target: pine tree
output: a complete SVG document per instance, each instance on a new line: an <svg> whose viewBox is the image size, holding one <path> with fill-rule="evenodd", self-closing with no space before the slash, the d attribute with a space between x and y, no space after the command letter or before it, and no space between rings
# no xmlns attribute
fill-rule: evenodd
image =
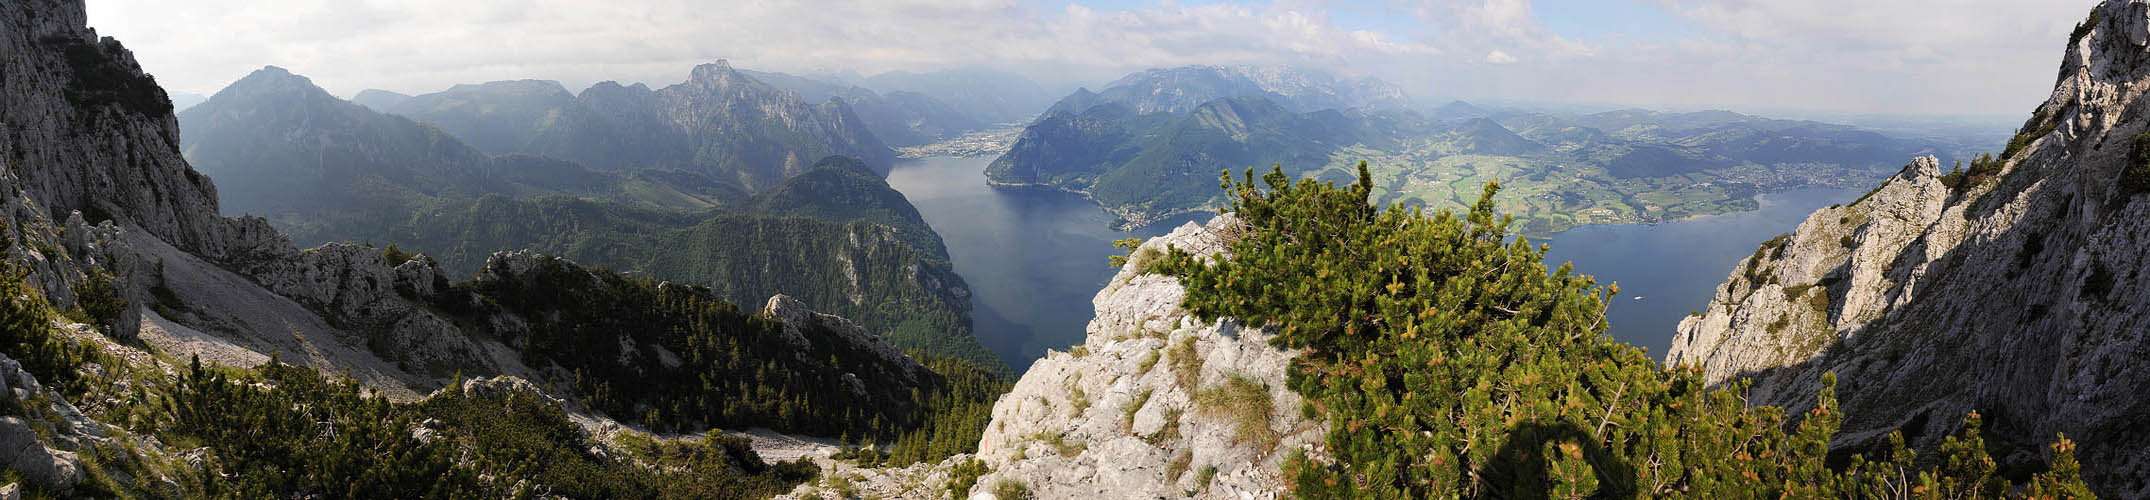
<svg viewBox="0 0 2150 500"><path fill-rule="evenodd" d="M1983 452L1976 414L1967 421L1964 434L1944 445L1940 462L1922 469L1900 440L1888 461L1827 467L1828 443L1838 427L1833 376L1825 378L1815 409L1793 420L1776 407L1746 407L1742 386L1711 390L1697 369L1665 369L1633 347L1608 338L1604 303L1617 291L1565 265L1549 270L1543 260L1548 247L1509 236L1510 217L1497 215L1492 201L1500 186L1490 183L1469 211L1425 213L1399 205L1380 210L1370 204L1371 178L1362 162L1359 181L1343 190L1325 182L1292 180L1277 168L1261 178L1223 179L1240 225L1225 257L1201 259L1173 248L1150 271L1178 277L1187 289L1184 305L1203 319L1229 317L1276 330L1279 347L1305 350L1287 383L1329 421L1324 460L1295 453L1285 470L1299 496L1311 498L1800 498L1875 497L1894 491L1932 496L2014 497ZM2054 469L2032 482L2031 494L2088 497L2065 441L2055 447Z"/></svg>

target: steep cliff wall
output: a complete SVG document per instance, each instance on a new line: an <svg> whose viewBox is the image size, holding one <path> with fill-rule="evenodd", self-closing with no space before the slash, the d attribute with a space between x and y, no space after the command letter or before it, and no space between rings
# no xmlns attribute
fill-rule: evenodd
<svg viewBox="0 0 2150 500"><path fill-rule="evenodd" d="M2080 443L2087 478L2103 492L2124 497L2150 496L2150 434L2140 427L2150 416L2150 400L2139 391L2150 379L2150 272L2150 120L2144 119L2150 82L2150 2L2131 0L2102 3L2071 39L2054 90L1999 159L1951 173L1929 157L1915 160L1869 195L1847 205L1818 210L1789 235L1770 241L1737 267L1710 303L1682 322L1666 361L1701 366L1714 383L1743 378L1753 381L1752 403L1810 407L1822 373L1836 372L1845 416L1839 444L1870 443L1897 429L1924 448L1954 431L1964 413L1979 411L2006 467L2035 463L2039 444L2061 432Z"/></svg>

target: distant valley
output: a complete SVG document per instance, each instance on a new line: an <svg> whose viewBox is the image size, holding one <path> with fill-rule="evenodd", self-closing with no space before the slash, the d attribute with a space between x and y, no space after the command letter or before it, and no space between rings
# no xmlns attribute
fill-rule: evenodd
<svg viewBox="0 0 2150 500"><path fill-rule="evenodd" d="M2057 82L2025 121L1991 119L1997 86L2041 68L1938 84L1878 65L1814 58L1795 81L1768 82L1772 71L1683 73L1690 63L1755 70L1686 45L1676 65L1628 56L1670 52L1593 44L1655 32L1614 26L1601 37L1552 20L1662 10L1704 37L1748 38L1734 57L1797 55L1678 7L1651 4L1493 13L1586 56L1447 25L1436 38L1393 33L1366 13L1440 17L1446 7L1211 2L1065 5L819 3L702 6L473 3L408 15L380 6L304 5L338 27L275 8L209 9L31 0L0 14L0 498L895 498L1001 500L1076 498L2134 498L2150 496L2150 397L2150 161L2150 0L2113 0L2058 18L1959 9L1984 50L2020 48L2007 37L2067 39ZM1830 25L1797 36L1919 56L1918 72L1967 56L1934 33L1909 46ZM1522 96L1662 103L1668 110L1500 99ZM1665 74L1639 93L1601 61ZM1952 105L1971 115L1884 115L1906 96L1905 110Z"/></svg>
<svg viewBox="0 0 2150 500"><path fill-rule="evenodd" d="M1358 161L1368 162L1380 184L1375 195L1379 203L1432 208L1464 208L1484 183L1499 181L1505 188L1498 201L1516 214L1525 233L1543 236L1582 224L1647 223L1755 208L1755 194L1805 187L1855 187L1869 184L1916 154L1934 154L1951 161L1994 146L1971 134L1931 134L1915 139L1900 139L1853 127L1808 121L1780 120L1722 111L1666 113L1635 109L1579 114L1477 106L1459 101L1439 106L1412 106L1399 92L1375 82L1342 80L1319 73L1195 66L1133 73L1097 92L1082 90L1066 97L1029 126L988 172L995 182L1053 187L1084 194L1133 224L1217 205L1217 173L1282 166L1293 177L1348 182Z"/></svg>

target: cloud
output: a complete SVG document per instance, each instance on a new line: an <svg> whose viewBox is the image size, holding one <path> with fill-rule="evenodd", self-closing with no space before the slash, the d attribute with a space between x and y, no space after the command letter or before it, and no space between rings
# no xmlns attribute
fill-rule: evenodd
<svg viewBox="0 0 2150 500"><path fill-rule="evenodd" d="M1073 5L1057 8L1013 0L825 0L810 2L733 2L717 7L698 1L589 2L561 0L480 0L449 2L413 0L255 2L243 0L196 0L185 2L110 0L91 3L91 24L124 40L165 85L206 94L266 63L285 66L342 95L370 87L412 92L433 91L455 83L517 78L559 79L573 87L607 79L664 84L682 80L691 65L725 57L742 67L778 71L852 70L866 73L978 65L1093 71L1087 78L1107 79L1145 67L1190 64L1283 63L1350 71L1373 63L1435 52L1435 48L1382 31L1341 27L1321 9L1281 3L1260 5L1154 3L1116 11Z"/></svg>
<svg viewBox="0 0 2150 500"><path fill-rule="evenodd" d="M1432 65L1448 70L1420 70L1418 77L1447 95L1682 108L1794 108L1883 113L2017 114L2038 103L2048 91L2067 34L2096 0L2039 1L1989 0L1543 0L1417 0L1410 5L1437 47L1482 58L1455 58ZM1539 16L1578 8L1592 15L1611 13L1652 20L1647 32L1564 33L1546 28ZM1570 19L1596 27L1619 26L1627 19Z"/></svg>
<svg viewBox="0 0 2150 500"><path fill-rule="evenodd" d="M1515 54L1523 54L1534 59L1555 62L1596 55L1600 49L1583 42L1545 29L1539 23L1529 0L1421 0L1414 8L1415 13L1442 34L1441 41L1444 45L1476 48L1499 52L1505 57L1486 57L1485 62L1499 64L1515 62Z"/></svg>
<svg viewBox="0 0 2150 500"><path fill-rule="evenodd" d="M1789 107L1888 112L2019 113L2045 95L2066 34L2095 1L1943 0L1400 0L1376 4L1320 0L1273 0L1263 3L1150 1L1112 7L1057 0L819 0L784 2L513 0L293 0L269 3L246 0L93 0L91 25L126 42L161 82L177 90L209 93L265 64L283 65L344 96L367 87L426 93L457 83L524 78L558 79L572 89L606 79L663 85L682 80L693 65L723 57L751 69L792 72L921 70L984 65L1016 70L1049 83L1100 83L1137 69L1188 64L1291 64L1388 79L1421 96L1581 102L1662 107ZM1610 20L1579 19L1593 29L1572 33L1577 8L1648 12L1650 21L1621 33ZM1569 31L1547 27L1545 16L1565 21Z"/></svg>

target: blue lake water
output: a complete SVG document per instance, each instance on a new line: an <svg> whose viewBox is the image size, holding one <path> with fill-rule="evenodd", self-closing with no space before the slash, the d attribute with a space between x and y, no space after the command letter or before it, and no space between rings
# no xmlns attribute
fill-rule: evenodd
<svg viewBox="0 0 2150 500"><path fill-rule="evenodd" d="M1698 217L1654 225L1632 224L1581 226L1553 235L1547 257L1550 268L1571 261L1579 273L1595 276L1600 284L1618 283L1621 295L1613 300L1607 315L1612 337L1648 349L1652 357L1661 359L1681 318L1704 307L1740 260L1750 255L1762 242L1793 229L1816 209L1854 200L1862 191L1827 188L1810 188L1760 195L1758 210Z"/></svg>
<svg viewBox="0 0 2150 500"><path fill-rule="evenodd" d="M944 240L957 270L973 291L974 330L982 344L1021 371L1048 349L1062 349L1081 341L1092 313L1091 299L1114 272L1105 259L1116 252L1113 239L1159 236L1186 222L1207 220L1208 214L1179 217L1130 232L1111 230L1112 215L1078 196L1050 190L988 187L982 172L991 158L929 158L899 161L887 181L906 196ZM1705 304L1735 263L1769 237L1791 230L1813 210L1852 199L1859 192L1839 189L1805 189L1761 196L1760 210L1703 217L1655 225L1598 225L1581 227L1553 235L1549 262L1573 261L1581 272L1597 276L1601 283L1618 282L1623 290L1609 311L1612 333L1618 339L1649 348L1653 356L1661 356L1680 318Z"/></svg>
<svg viewBox="0 0 2150 500"><path fill-rule="evenodd" d="M927 158L899 161L887 181L903 193L944 240L957 271L973 292L974 333L984 345L1020 372L1048 349L1064 349L1083 340L1085 327L1093 313L1091 300L1115 272L1106 259L1118 250L1111 245L1115 239L1159 236L1188 221L1206 221L1209 215L1192 215L1174 218L1131 232L1111 230L1112 215L1080 196L1052 190L1029 188L995 188L987 185L983 172L991 158Z"/></svg>

